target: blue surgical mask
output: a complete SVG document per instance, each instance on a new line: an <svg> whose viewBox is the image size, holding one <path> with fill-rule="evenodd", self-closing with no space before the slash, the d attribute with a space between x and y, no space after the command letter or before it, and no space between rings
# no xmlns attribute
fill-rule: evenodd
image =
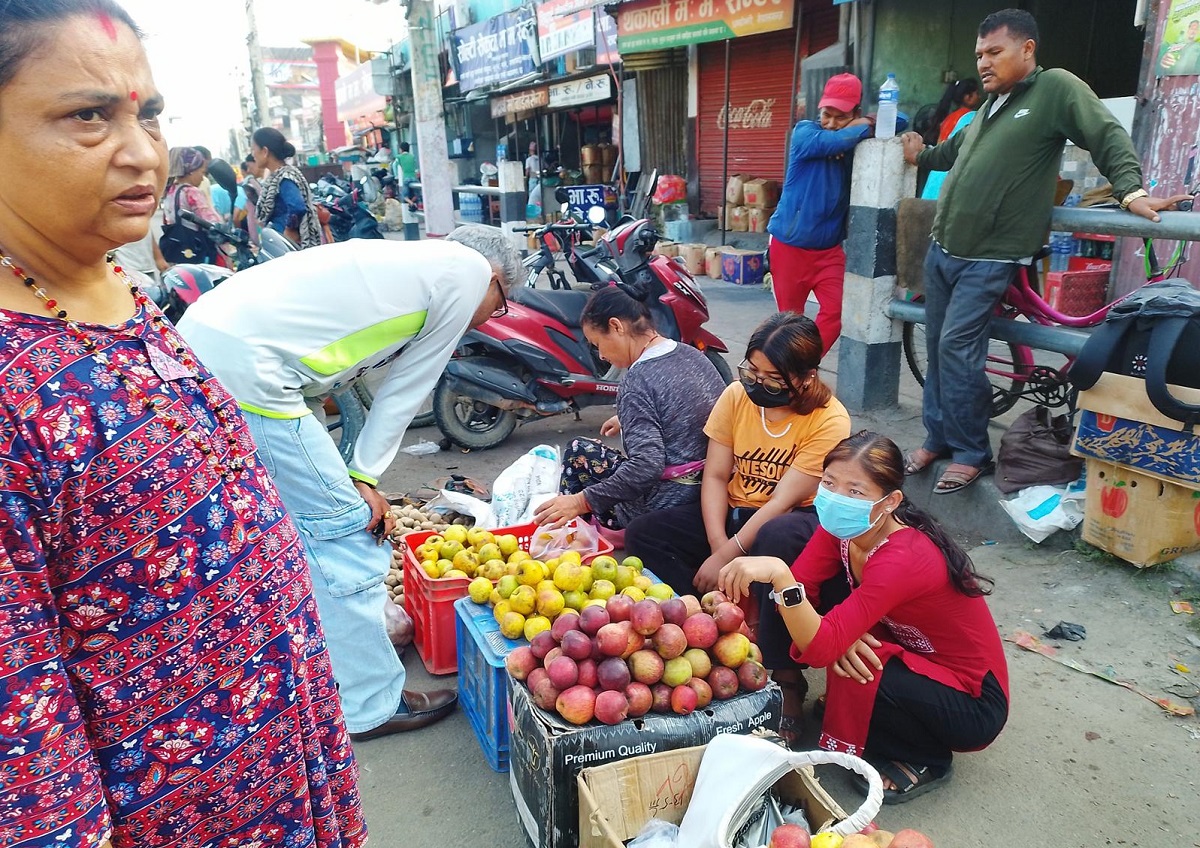
<svg viewBox="0 0 1200 848"><path fill-rule="evenodd" d="M878 519L872 522L870 515L874 506L886 499L887 495L876 502L872 502L835 493L824 486L819 484L814 501L814 505L821 526L837 538L845 540L856 538L873 528L887 513L882 513Z"/></svg>

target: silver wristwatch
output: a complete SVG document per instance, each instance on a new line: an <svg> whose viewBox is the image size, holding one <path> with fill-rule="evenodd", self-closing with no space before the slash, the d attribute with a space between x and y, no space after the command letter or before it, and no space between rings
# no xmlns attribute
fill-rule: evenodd
<svg viewBox="0 0 1200 848"><path fill-rule="evenodd" d="M769 595L777 604L784 607L792 607L802 605L806 599L806 595L803 585L797 584L786 588L781 591L772 590Z"/></svg>

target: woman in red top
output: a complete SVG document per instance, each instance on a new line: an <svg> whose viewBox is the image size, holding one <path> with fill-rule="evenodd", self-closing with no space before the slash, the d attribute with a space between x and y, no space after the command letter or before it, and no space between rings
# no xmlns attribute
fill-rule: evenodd
<svg viewBox="0 0 1200 848"><path fill-rule="evenodd" d="M773 557L741 557L730 562L720 571L719 586L734 602L747 594L753 582L772 583L778 607L794 642L793 656L808 665L827 668L826 707L820 744L824 748L860 754L884 775L885 803L900 803L925 792L950 778L952 751L982 750L998 736L1008 715L1008 672L999 634L983 596L990 592L991 580L975 573L971 560L932 518L908 501L900 489L904 476L902 455L892 440L864 430L843 441L827 455L815 505L821 525L792 567Z"/></svg>
<svg viewBox="0 0 1200 848"><path fill-rule="evenodd" d="M982 100L978 79L966 78L948 84L941 99L937 105L930 127L930 136L936 135L936 140L928 142L932 144L941 143L949 138L958 122L967 112L977 109Z"/></svg>

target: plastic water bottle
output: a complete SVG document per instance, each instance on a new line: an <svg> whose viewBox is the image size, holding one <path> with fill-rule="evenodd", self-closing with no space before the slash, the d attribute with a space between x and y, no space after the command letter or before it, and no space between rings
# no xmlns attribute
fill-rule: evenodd
<svg viewBox="0 0 1200 848"><path fill-rule="evenodd" d="M1062 272L1068 270L1071 251L1071 238L1067 233L1055 232L1051 234L1050 244L1051 252L1050 272Z"/></svg>
<svg viewBox="0 0 1200 848"><path fill-rule="evenodd" d="M894 74L889 72L885 81L879 90L878 109L875 131L875 138L880 139L889 139L895 136L899 100L900 96L899 87Z"/></svg>

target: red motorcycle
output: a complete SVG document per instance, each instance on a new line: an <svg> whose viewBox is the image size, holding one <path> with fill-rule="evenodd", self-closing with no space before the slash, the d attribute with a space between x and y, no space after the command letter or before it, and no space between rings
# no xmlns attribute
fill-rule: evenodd
<svg viewBox="0 0 1200 848"><path fill-rule="evenodd" d="M523 422L614 402L621 372L599 358L598 353L585 339L579 320L590 292L574 290L549 291L515 286L510 293L509 313L467 333L434 390L433 411L437 425L447 439L465 448L486 449L499 445ZM648 220L626 220L604 235L593 257L598 279L591 289L618 283L637 298L645 299L660 334L699 349L709 358L727 384L733 379L723 355L728 346L703 326L709 318L707 303L691 275L680 262L651 253L659 237Z"/></svg>

